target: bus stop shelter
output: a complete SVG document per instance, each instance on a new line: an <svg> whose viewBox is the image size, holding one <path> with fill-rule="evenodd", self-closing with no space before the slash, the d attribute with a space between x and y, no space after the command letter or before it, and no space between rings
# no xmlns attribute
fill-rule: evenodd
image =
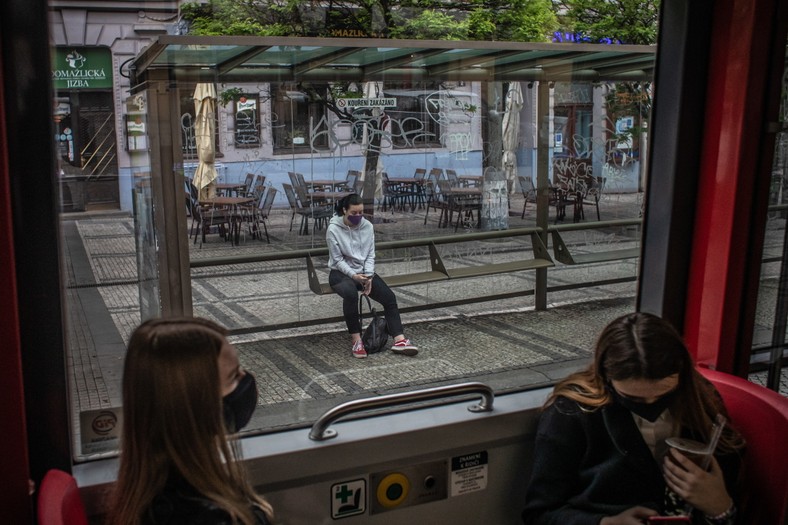
<svg viewBox="0 0 788 525"><path fill-rule="evenodd" d="M496 83L527 82L537 88L537 120L539 127L536 158L537 207L537 225L546 229L548 218L549 135L545 126L549 119L550 87L553 82L597 82L652 81L654 72L656 48L651 46L608 45L604 44L402 40L271 37L225 37L161 36L136 57L129 67L132 99L143 96L148 148L144 159L136 163L141 176L135 185L134 193L142 317L146 318L154 315L191 315L192 307L187 219L183 212L184 184L176 169L183 164L180 136L178 86L194 86L199 83L229 84L233 83L330 82L432 82L436 81ZM537 279L546 279L546 273L537 269Z"/></svg>

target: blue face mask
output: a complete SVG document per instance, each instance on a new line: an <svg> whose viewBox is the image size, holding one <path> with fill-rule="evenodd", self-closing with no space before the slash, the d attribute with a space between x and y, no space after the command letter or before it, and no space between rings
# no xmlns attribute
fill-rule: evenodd
<svg viewBox="0 0 788 525"><path fill-rule="evenodd" d="M358 226L362 220L363 219L363 215L348 215L347 217L349 222L354 226Z"/></svg>

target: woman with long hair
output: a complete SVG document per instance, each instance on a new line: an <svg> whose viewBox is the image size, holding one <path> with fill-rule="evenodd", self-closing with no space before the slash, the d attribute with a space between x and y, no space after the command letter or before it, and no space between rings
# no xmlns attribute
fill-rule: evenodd
<svg viewBox="0 0 788 525"><path fill-rule="evenodd" d="M658 515L687 515L691 523L725 525L734 523L736 510L733 498L743 440L729 425L725 427L708 471L702 469L680 452L669 450L664 440L675 435L706 443L710 440L716 415L728 416L721 398L712 385L698 373L680 336L665 320L650 314L634 313L615 319L602 331L597 342L593 361L587 369L573 374L558 383L546 402L538 427L534 455L534 468L526 497L525 524L571 524L636 525Z"/></svg>
<svg viewBox="0 0 788 525"><path fill-rule="evenodd" d="M375 242L373 225L363 217L363 202L359 194L351 194L339 200L335 206L335 215L328 224L326 237L329 253L329 283L332 288L343 300L343 313L347 328L352 340L352 355L357 358L364 358L368 356L361 339L361 328L358 305L358 292L363 293L383 305L388 331L395 338L391 351L400 355L415 356L419 350L405 337L395 295L382 278L375 273Z"/></svg>
<svg viewBox="0 0 788 525"><path fill-rule="evenodd" d="M268 525L272 517L271 506L251 488L238 461L234 435L247 424L257 404L257 390L254 377L239 365L237 350L226 339L227 330L215 323L199 318L150 319L140 325L131 336L124 365L123 386L123 422L119 471L108 522L113 525L176 525L198 523L208 525Z"/></svg>

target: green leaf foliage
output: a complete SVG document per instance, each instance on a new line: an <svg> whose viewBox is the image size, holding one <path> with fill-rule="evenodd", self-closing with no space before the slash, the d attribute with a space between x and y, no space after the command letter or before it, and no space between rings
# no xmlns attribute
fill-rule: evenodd
<svg viewBox="0 0 788 525"><path fill-rule="evenodd" d="M181 14L189 24L189 33L199 35L230 35L371 37L452 40L489 40L548 41L559 25L550 0L459 0L449 3L442 0L339 0L317 1L275 0L213 0L207 4L189 3L181 5Z"/></svg>
<svg viewBox="0 0 788 525"><path fill-rule="evenodd" d="M655 44L657 39L659 7L659 0L557 0L557 6L562 14L560 20L563 30L582 35L592 42L609 40L625 44L639 44L644 45Z"/></svg>

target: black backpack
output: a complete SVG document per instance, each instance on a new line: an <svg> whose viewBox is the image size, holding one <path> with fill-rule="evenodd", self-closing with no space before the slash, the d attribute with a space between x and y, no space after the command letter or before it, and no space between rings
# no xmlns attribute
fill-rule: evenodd
<svg viewBox="0 0 788 525"><path fill-rule="evenodd" d="M363 325L363 303L366 298L367 305L372 314L372 318L369 324L362 334L362 340L365 349L368 354L378 353L386 348L389 336L385 317L381 316L372 305L368 296L361 294L359 298L359 315L362 327Z"/></svg>

